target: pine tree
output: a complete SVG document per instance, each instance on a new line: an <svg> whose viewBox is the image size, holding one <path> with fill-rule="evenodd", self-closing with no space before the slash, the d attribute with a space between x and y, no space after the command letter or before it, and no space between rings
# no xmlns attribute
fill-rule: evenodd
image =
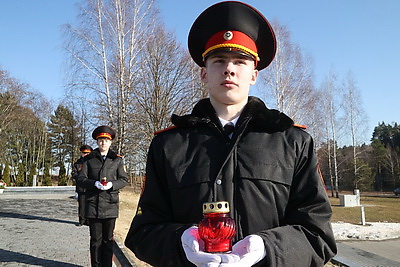
<svg viewBox="0 0 400 267"><path fill-rule="evenodd" d="M62 164L59 171L58 182L58 186L65 186L67 185L66 172L65 168Z"/></svg>
<svg viewBox="0 0 400 267"><path fill-rule="evenodd" d="M8 164L6 162L5 166L2 179L2 180L8 185L6 186L11 185L11 179L10 168Z"/></svg>
<svg viewBox="0 0 400 267"><path fill-rule="evenodd" d="M376 166L373 172L377 173L377 179L378 189L383 190L393 190L400 182L400 125L394 122L394 125L386 124L383 122L375 127L372 138L372 144L374 155L374 162Z"/></svg>
<svg viewBox="0 0 400 267"><path fill-rule="evenodd" d="M66 184L66 176L65 168L68 166L72 166L75 160L74 156L76 153L78 145L78 140L80 140L79 133L79 127L77 122L74 117L72 112L66 107L60 104L50 118L50 122L48 125L49 132L49 136L52 148L52 156L55 160L55 165L60 168L60 174L58 184ZM63 174L65 177L62 177Z"/></svg>
<svg viewBox="0 0 400 267"><path fill-rule="evenodd" d="M42 182L42 186L51 186L52 184L50 172L49 167L47 164L44 169L43 177Z"/></svg>
<svg viewBox="0 0 400 267"><path fill-rule="evenodd" d="M18 173L16 179L16 186L25 186L25 169L22 163L20 163L18 169Z"/></svg>

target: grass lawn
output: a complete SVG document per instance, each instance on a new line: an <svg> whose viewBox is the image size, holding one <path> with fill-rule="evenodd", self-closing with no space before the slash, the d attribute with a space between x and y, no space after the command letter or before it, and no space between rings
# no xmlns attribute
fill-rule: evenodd
<svg viewBox="0 0 400 267"><path fill-rule="evenodd" d="M396 197L388 195L382 196L365 196L361 195L360 203L364 208L365 214L365 218L366 222L385 222L400 223L400 197ZM333 212L332 217L332 222L338 222L338 221L351 223L358 224L361 222L361 207L346 207L340 206L339 198L334 198L330 197L330 200L332 207Z"/></svg>

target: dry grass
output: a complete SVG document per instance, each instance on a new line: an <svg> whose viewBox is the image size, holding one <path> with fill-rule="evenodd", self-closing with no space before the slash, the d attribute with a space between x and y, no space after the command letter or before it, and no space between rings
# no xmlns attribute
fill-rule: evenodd
<svg viewBox="0 0 400 267"><path fill-rule="evenodd" d="M139 198L139 194L135 193L132 187L125 187L120 193L120 208L119 217L116 222L116 226L114 234L119 241L123 243L129 230L130 225L134 215L136 211L137 203ZM152 266L137 259L134 254L128 249L126 249L126 253L129 258L135 262L136 266L141 267Z"/></svg>
<svg viewBox="0 0 400 267"><path fill-rule="evenodd" d="M392 196L361 196L360 203L364 208L365 214L365 218L367 222L383 222L400 223L400 198ZM339 199L337 198L330 198L332 206L333 213L332 217L332 221L335 222L341 221L355 224L359 224L361 221L361 207L346 207L340 206Z"/></svg>

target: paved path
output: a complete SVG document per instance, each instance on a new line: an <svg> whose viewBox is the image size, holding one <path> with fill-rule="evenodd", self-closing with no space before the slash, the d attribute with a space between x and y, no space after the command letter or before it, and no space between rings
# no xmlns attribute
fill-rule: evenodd
<svg viewBox="0 0 400 267"><path fill-rule="evenodd" d="M77 201L71 198L69 194L44 194L14 195L0 194L0 266L54 266L63 267L90 266L89 253L89 230L87 226L78 227L75 225L77 221Z"/></svg>
<svg viewBox="0 0 400 267"><path fill-rule="evenodd" d="M384 266L387 267L400 267L400 239L391 239L393 240L375 241L346 241L337 243L338 247L338 255L334 259L343 264L350 267Z"/></svg>

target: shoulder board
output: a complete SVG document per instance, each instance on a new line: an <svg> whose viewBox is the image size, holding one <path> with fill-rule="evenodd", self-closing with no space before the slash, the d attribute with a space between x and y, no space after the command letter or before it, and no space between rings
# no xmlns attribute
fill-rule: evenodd
<svg viewBox="0 0 400 267"><path fill-rule="evenodd" d="M307 126L298 124L294 124L293 126L301 129L305 129L303 130L307 129Z"/></svg>
<svg viewBox="0 0 400 267"><path fill-rule="evenodd" d="M164 132L177 128L177 126L173 125L175 126L171 126L161 130L159 130L155 132L154 131L154 135L157 135Z"/></svg>

